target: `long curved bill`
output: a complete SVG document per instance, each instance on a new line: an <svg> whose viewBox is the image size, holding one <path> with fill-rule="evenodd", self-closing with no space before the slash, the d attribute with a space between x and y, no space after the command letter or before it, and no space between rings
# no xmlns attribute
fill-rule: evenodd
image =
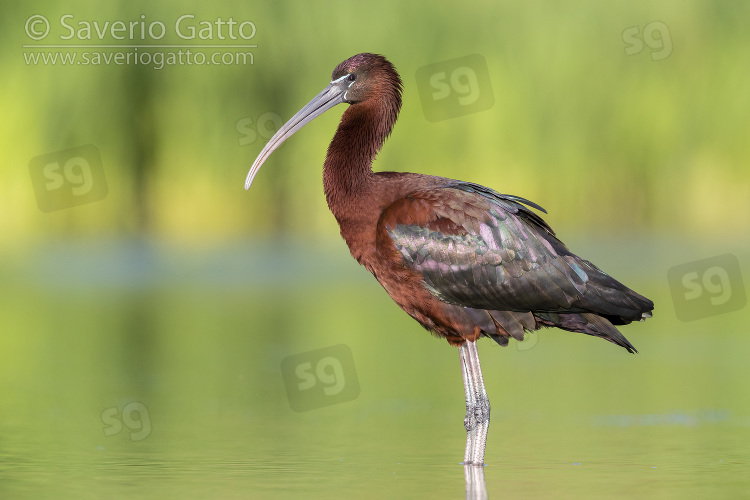
<svg viewBox="0 0 750 500"><path fill-rule="evenodd" d="M287 139L307 124L331 108L338 104L345 102L345 96L350 84L346 75L332 82L279 129L269 141L255 160L247 176L245 183L245 190L249 189L260 168L267 158Z"/></svg>

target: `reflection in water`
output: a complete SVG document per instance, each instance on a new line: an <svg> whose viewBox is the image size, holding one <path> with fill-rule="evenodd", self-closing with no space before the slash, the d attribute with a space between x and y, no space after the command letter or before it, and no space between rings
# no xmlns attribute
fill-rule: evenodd
<svg viewBox="0 0 750 500"><path fill-rule="evenodd" d="M464 469L466 492L466 500L481 499L488 499L485 481L484 466L479 466L467 464L464 465Z"/></svg>

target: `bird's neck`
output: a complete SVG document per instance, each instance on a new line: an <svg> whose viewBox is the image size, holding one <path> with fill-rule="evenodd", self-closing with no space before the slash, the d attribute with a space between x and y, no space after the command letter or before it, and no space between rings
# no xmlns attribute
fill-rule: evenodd
<svg viewBox="0 0 750 500"><path fill-rule="evenodd" d="M384 106L376 100L351 105L344 113L335 135L328 148L323 174L324 191L330 209L339 222L344 218L360 210L360 206L366 199L375 180L372 170L372 162L392 129L398 113L398 109L394 111L388 106Z"/></svg>

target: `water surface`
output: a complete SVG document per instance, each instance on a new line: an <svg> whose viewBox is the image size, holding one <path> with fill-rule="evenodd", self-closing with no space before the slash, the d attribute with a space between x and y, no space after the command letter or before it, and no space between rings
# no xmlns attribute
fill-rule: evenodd
<svg viewBox="0 0 750 500"><path fill-rule="evenodd" d="M431 337L395 306L369 275L347 259L345 248L306 254L294 246L267 252L251 245L249 251L185 255L151 245L115 245L109 248L59 247L31 256L24 264L2 270L9 286L2 291L0 361L0 498L460 498L464 496L463 446L463 391L457 350ZM747 388L747 363L750 347L741 311L687 324L676 320L661 263L653 259L654 272L634 272L627 283L652 298L658 306L653 320L622 329L641 353L633 356L604 341L551 329L503 349L486 340L478 346L493 410L484 473L489 497L532 498L668 498L743 497L750 491L750 401ZM350 349L355 373L324 370L322 376L356 378L360 388L353 400L293 412L281 365L285 358L343 344Z"/></svg>

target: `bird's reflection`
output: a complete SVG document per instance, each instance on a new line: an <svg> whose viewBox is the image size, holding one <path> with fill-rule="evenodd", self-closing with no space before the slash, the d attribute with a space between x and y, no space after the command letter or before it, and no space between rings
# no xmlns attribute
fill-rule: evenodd
<svg viewBox="0 0 750 500"><path fill-rule="evenodd" d="M485 481L484 466L465 464L464 469L466 493L466 499L471 500L488 499Z"/></svg>

